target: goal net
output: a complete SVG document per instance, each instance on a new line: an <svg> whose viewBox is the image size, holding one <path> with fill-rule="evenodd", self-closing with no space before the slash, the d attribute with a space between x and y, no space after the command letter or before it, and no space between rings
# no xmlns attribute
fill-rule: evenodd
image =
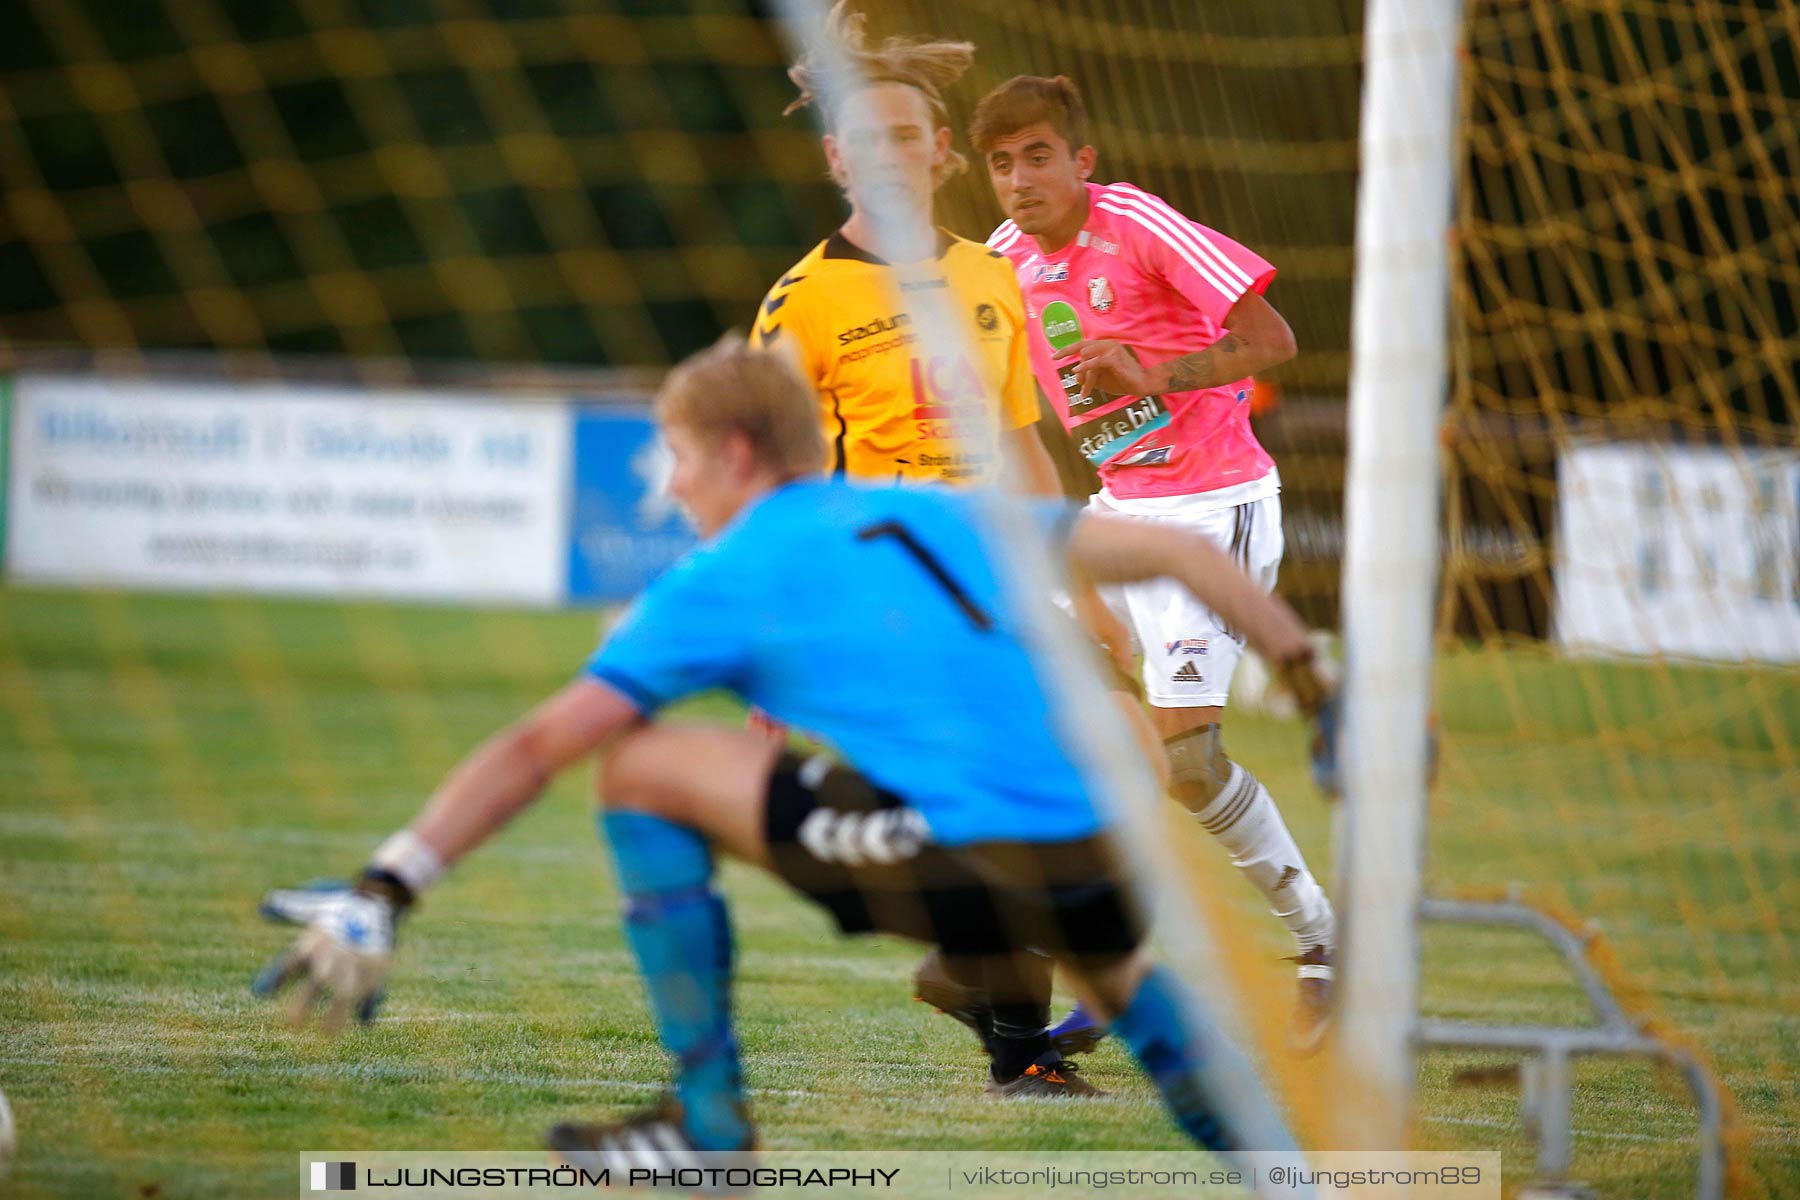
<svg viewBox="0 0 1800 1200"><path fill-rule="evenodd" d="M1796 935L1791 809L1800 758L1800 440L1796 434L1797 296L1789 241L1799 194L1792 131L1800 26L1791 5L1474 3L1467 14L1453 293L1453 388L1443 431L1446 531L1437 704L1441 779L1430 810L1430 886L1440 894L1518 892L1583 927L1591 948L1649 1021L1669 1022L1711 1059L1749 1113L1737 1131L1773 1192L1794 1184L1756 1096L1791 1086L1795 1061L1791 1031L1764 1016L1791 1007ZM1577 1090L1577 1142L1632 1130L1657 1159L1692 1127L1635 1087ZM1450 999L1454 977L1491 967L1479 942L1428 935L1426 1002L1482 1020L1530 995L1549 1014L1538 980L1513 974L1479 998Z"/></svg>

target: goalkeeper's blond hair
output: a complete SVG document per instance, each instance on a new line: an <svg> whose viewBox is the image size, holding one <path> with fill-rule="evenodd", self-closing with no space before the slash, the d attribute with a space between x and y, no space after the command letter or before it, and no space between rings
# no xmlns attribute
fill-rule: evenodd
<svg viewBox="0 0 1800 1200"><path fill-rule="evenodd" d="M892 36L873 46L868 43L865 14L850 11L849 0L838 0L827 16L822 34L832 53L821 53L825 47L814 45L789 68L788 75L801 93L784 111L784 116L816 103L823 109L827 129L836 128L838 115L830 106L852 91L889 82L912 87L924 96L936 127L950 127L949 113L941 92L961 79L973 62L975 45L968 42L938 41ZM933 185L938 187L968 168L967 158L952 147L944 163L934 168ZM843 70L847 78L837 82L828 78L834 70Z"/></svg>
<svg viewBox="0 0 1800 1200"><path fill-rule="evenodd" d="M745 437L758 461L786 480L823 471L828 450L820 428L817 394L803 381L785 353L750 347L739 332L731 331L708 348L689 357L671 371L653 401L654 416L661 425L679 425L708 440L735 433Z"/></svg>

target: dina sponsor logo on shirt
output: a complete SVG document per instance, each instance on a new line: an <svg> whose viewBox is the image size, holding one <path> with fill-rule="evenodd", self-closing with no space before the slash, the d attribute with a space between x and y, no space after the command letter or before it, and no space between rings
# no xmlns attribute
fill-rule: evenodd
<svg viewBox="0 0 1800 1200"><path fill-rule="evenodd" d="M1208 639L1200 638L1188 638L1165 642L1165 653L1170 656L1202 656L1208 654Z"/></svg>

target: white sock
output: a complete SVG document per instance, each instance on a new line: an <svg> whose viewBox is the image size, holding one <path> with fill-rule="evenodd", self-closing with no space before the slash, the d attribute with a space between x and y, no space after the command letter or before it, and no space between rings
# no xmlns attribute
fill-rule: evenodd
<svg viewBox="0 0 1800 1200"><path fill-rule="evenodd" d="M1265 786L1235 761L1225 788L1196 817L1229 851L1233 862L1267 898L1273 912L1293 934L1302 953L1320 946L1335 946L1335 918L1333 908L1309 868Z"/></svg>

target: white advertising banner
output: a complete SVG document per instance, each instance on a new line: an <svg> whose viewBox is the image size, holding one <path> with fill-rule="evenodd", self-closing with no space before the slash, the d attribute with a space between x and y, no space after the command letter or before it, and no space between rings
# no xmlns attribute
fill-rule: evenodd
<svg viewBox="0 0 1800 1200"><path fill-rule="evenodd" d="M235 590L548 605L560 603L566 571L570 419L563 406L464 400L450 395L280 384L162 382L59 376L21 376L14 384L6 568L13 579L178 589Z"/></svg>
<svg viewBox="0 0 1800 1200"><path fill-rule="evenodd" d="M1660 655L1729 661L1800 662L1800 453L1635 443L1576 446L1559 456L1555 628L1557 641L1577 652Z"/></svg>

